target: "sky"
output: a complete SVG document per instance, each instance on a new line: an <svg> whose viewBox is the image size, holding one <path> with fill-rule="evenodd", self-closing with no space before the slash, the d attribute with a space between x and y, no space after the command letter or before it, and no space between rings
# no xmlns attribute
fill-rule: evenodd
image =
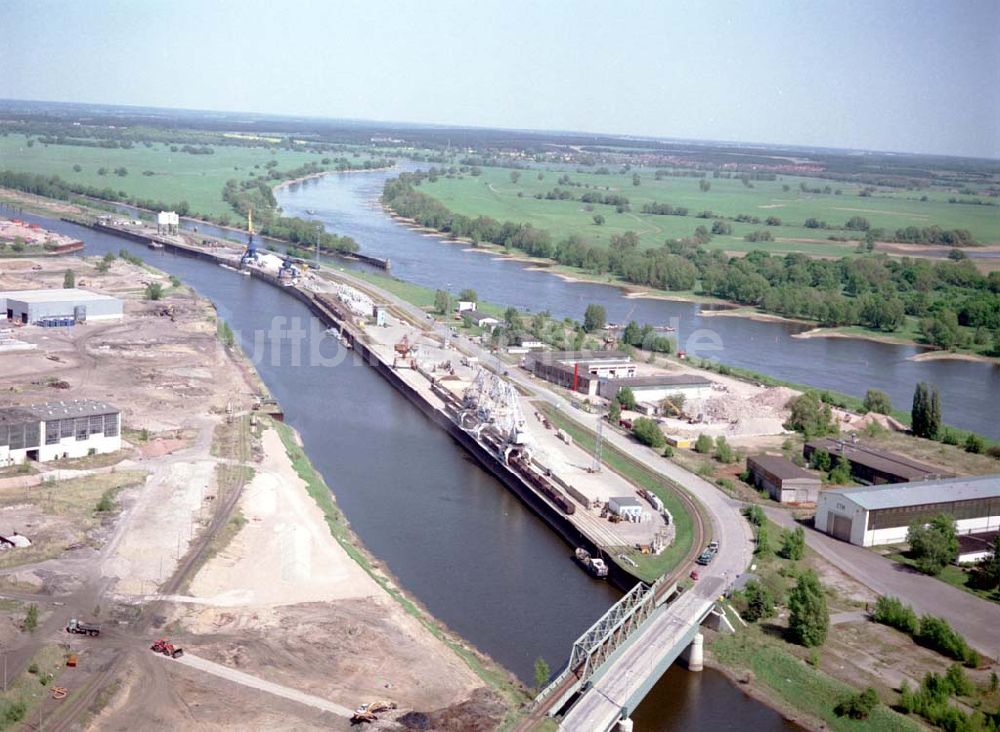
<svg viewBox="0 0 1000 732"><path fill-rule="evenodd" d="M818 0L738 2L539 0L422 0L418 2L261 0L1 0L0 5L0 98L102 103L488 127L579 131L690 139L772 143L1000 158L1000 3L996 0Z"/></svg>

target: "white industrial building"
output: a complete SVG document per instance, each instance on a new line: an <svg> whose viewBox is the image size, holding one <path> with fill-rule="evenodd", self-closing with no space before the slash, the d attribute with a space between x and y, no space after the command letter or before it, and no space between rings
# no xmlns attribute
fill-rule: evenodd
<svg viewBox="0 0 1000 732"><path fill-rule="evenodd" d="M157 216L157 232L161 234L174 234L178 233L179 223L179 216L176 212L170 211L160 211Z"/></svg>
<svg viewBox="0 0 1000 732"><path fill-rule="evenodd" d="M97 321L121 319L123 315L123 301L118 298L90 291L73 288L49 289L0 291L0 306L6 314L6 319L25 324L44 324L67 325L89 321Z"/></svg>
<svg viewBox="0 0 1000 732"><path fill-rule="evenodd" d="M121 448L120 410L103 402L88 400L73 400L0 409L0 466L19 464L29 460L43 462L63 458L76 458L94 454L115 452Z"/></svg>
<svg viewBox="0 0 1000 732"><path fill-rule="evenodd" d="M610 512L620 517L625 521L638 522L642 520L643 506L635 497L623 496L625 497L610 497L608 504L608 508Z"/></svg>
<svg viewBox="0 0 1000 732"><path fill-rule="evenodd" d="M687 400L691 400L708 398L712 393L712 382L705 377L695 374L665 374L661 375L644 376L610 379L601 382L598 391L599 395L608 399L613 399L620 389L626 387L631 389L637 402L657 405L668 397L682 395Z"/></svg>
<svg viewBox="0 0 1000 732"><path fill-rule="evenodd" d="M602 379L614 379L635 376L637 366L626 353L618 351L586 351L564 352L553 351L530 353L523 362L524 368L541 378L574 391L592 396L597 395L599 384Z"/></svg>
<svg viewBox="0 0 1000 732"><path fill-rule="evenodd" d="M500 324L500 320L497 318L486 313L482 313L477 311L466 311L467 315L475 325L483 329L491 330Z"/></svg>
<svg viewBox="0 0 1000 732"><path fill-rule="evenodd" d="M909 527L915 523L926 523L941 513L954 517L958 534L980 533L1000 529L1000 474L953 478L852 488L838 488L820 491L815 520L816 528L835 537L857 545L870 546L905 542Z"/></svg>

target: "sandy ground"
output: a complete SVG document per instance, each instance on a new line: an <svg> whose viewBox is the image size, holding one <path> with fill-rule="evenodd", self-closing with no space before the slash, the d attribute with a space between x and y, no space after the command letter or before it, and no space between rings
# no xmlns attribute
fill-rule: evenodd
<svg viewBox="0 0 1000 732"><path fill-rule="evenodd" d="M208 459L165 459L147 464L153 472L143 489L134 495L128 531L122 537L115 550L103 564L102 570L106 577L115 579L115 594L125 600L153 594L160 582L171 576L199 527L199 519L206 515L204 496L213 494L215 489L215 461Z"/></svg>
<svg viewBox="0 0 1000 732"><path fill-rule="evenodd" d="M305 484L293 470L276 430L267 429L262 436L264 458L240 502L240 508L248 522L225 550L199 573L191 587L192 595L214 605L288 605L307 602L369 597L378 594L379 590L375 582L331 537L322 512L306 491Z"/></svg>
<svg viewBox="0 0 1000 732"><path fill-rule="evenodd" d="M108 274L97 273L94 259L62 258L58 261L37 260L43 269L32 271L33 260L4 261L0 274L0 289L61 287L65 269L74 269L79 287L125 298L125 318L119 322L94 322L69 328L52 329L27 326L16 329L16 338L39 346L36 351L0 355L0 363L16 403L88 398L109 401L122 409L125 430L147 429L153 433L181 428L201 409L221 415L232 401L236 407L248 408L252 400L252 387L232 364L216 336L215 313L209 302L195 298L186 287L170 291L167 298L156 303L141 299L142 289L147 282L159 282L169 288L168 278L116 259ZM61 390L51 384L63 380L69 387Z"/></svg>
<svg viewBox="0 0 1000 732"><path fill-rule="evenodd" d="M954 360L969 361L974 361L990 363L1000 363L1000 359L993 357L978 354L958 353L940 350L941 351L926 351L909 357L908 360L915 361Z"/></svg>
<svg viewBox="0 0 1000 732"><path fill-rule="evenodd" d="M191 598L181 598L175 617L185 629L185 648L214 661L352 708L371 698L389 698L405 709L426 711L460 702L482 684L469 668L444 644L386 594L331 536L323 515L296 474L276 430L268 429L262 435L263 459L254 478L239 502L247 521L225 550L205 564L191 584ZM311 672L322 666L323 674Z"/></svg>
<svg viewBox="0 0 1000 732"><path fill-rule="evenodd" d="M455 720L472 720L471 727L492 728L506 710L495 693L487 689L459 656L379 586L331 536L323 515L296 474L275 431L265 430L260 441L238 439L239 454L226 449L226 436L262 395L255 372L218 342L212 306L185 288L170 288L164 301L141 300L143 283L168 278L117 260L108 274L97 274L93 260L61 258L59 262L2 262L0 289L60 287L66 266L75 270L78 284L125 298L125 320L63 329L17 328L17 337L38 345L36 352L0 355L7 404L78 398L104 399L122 408L125 448L109 463L103 455L72 462L74 472L33 465L51 477L137 475L140 484L118 495L120 513L101 518L92 515L103 484L84 492L73 511L83 511L88 523L77 526L66 508L53 513L42 490L25 485L21 475L5 475L0 491L0 528L19 528L39 539L25 565L0 571L0 592L43 593L42 629L30 636L16 629L24 607L0 608L0 642L12 648L11 661L25 664L45 638L64 642L66 613L103 620L115 630L97 643L71 639L83 654L81 667L57 682L73 689L91 679L107 691L78 702L95 713L90 729L348 729L348 721L303 704L151 655L147 634L167 632L196 656L353 709L362 702L388 697L407 710L443 720L440 729L463 729ZM205 540L205 530L223 499L221 476L242 466L255 471L238 505L247 522L190 580L190 595L164 597L156 593L190 549ZM134 638L133 622L149 622L154 628ZM52 556L55 540L74 545ZM43 715L57 712L51 699ZM53 593L66 601L51 606Z"/></svg>
<svg viewBox="0 0 1000 732"><path fill-rule="evenodd" d="M786 433L783 425L789 415L786 404L799 393L789 388L762 386L686 365L671 363L669 369L639 363L637 375L644 376L667 373L699 375L712 382L713 388L711 395L704 398L685 400L683 407L685 418L663 418L662 425L665 434L694 438L703 433L714 437L722 435L739 445L742 439ZM695 422L688 422L691 417Z"/></svg>

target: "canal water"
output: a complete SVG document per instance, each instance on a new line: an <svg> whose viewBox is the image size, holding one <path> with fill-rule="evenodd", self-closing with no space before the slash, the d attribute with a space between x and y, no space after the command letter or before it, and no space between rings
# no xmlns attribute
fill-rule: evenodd
<svg viewBox="0 0 1000 732"><path fill-rule="evenodd" d="M922 349L857 339L791 337L810 328L800 324L756 321L745 318L701 315L698 304L625 297L620 289L594 283L570 282L518 262L499 258L411 230L393 221L380 207L377 200L386 179L418 166L408 162L389 172L334 174L280 188L276 195L286 214L318 219L332 232L353 237L367 254L391 258L393 276L425 286L456 292L465 287L474 287L481 299L536 311L547 310L555 316L581 319L588 303L604 304L610 321L675 325L680 346L693 353L782 379L859 396L872 387L888 392L896 408L909 409L915 384L922 381L936 385L941 392L943 418L948 423L1000 439L1000 423L992 417L1000 408L1000 368L989 363L949 360L915 362L908 359Z"/></svg>
<svg viewBox="0 0 1000 732"><path fill-rule="evenodd" d="M535 658L543 657L555 668L565 661L573 641L620 596L608 584L590 579L570 559L570 549L458 445L372 370L323 334L302 302L267 284L202 261L149 249L136 243L64 222L23 214L22 218L85 241L89 256L126 249L183 281L214 302L220 316L230 324L267 385L286 413L286 421L300 431L308 454L335 493L338 502L364 544L433 615L531 685ZM772 710L746 696L719 673L710 670L694 675L676 665L665 675L636 712L637 730L733 730L750 728L766 732L797 729ZM302 325L303 338L275 337L275 333ZM317 364L322 359L337 362L334 366Z"/></svg>

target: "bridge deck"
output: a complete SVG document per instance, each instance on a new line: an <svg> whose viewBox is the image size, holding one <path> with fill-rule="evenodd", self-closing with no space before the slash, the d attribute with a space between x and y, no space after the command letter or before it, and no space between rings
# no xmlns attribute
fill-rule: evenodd
<svg viewBox="0 0 1000 732"><path fill-rule="evenodd" d="M610 730L622 716L623 709L629 714L666 670L686 648L697 633L701 623L711 610L724 586L723 577L712 577L706 579L668 605L660 607L618 653L564 717L559 729L573 732Z"/></svg>

